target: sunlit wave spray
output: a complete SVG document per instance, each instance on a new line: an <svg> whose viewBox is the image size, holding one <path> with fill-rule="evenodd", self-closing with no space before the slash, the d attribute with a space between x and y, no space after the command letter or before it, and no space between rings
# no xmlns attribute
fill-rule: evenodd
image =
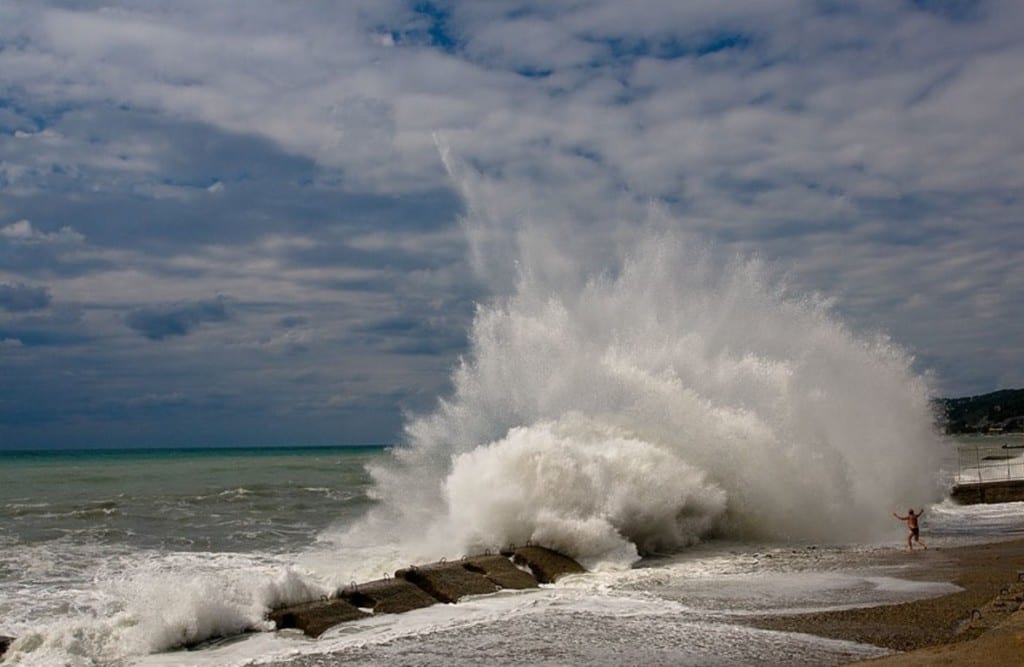
<svg viewBox="0 0 1024 667"><path fill-rule="evenodd" d="M936 497L937 449L925 380L912 372L909 354L883 337L860 338L836 319L823 299L793 295L756 260L719 261L712 249L696 248L660 228L634 244L615 263L575 280L552 280L522 249L544 244L519 241L513 290L477 308L468 351L453 373L453 391L433 413L408 421L405 446L396 449L392 463L373 471L381 507L361 529L417 538L421 554L449 555L531 541L564 551L591 564L601 561L629 562L638 555L676 550L712 536L841 542L868 539L890 525L892 510ZM483 215L478 189L467 183L468 216Z"/></svg>

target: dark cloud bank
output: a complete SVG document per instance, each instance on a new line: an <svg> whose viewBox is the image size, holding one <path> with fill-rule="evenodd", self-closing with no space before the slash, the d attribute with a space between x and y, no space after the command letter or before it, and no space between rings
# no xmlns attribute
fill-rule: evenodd
<svg viewBox="0 0 1024 667"><path fill-rule="evenodd" d="M158 306L143 307L130 311L126 317L126 324L150 340L160 340L172 336L185 336L204 323L225 321L230 317L223 296L211 300Z"/></svg>

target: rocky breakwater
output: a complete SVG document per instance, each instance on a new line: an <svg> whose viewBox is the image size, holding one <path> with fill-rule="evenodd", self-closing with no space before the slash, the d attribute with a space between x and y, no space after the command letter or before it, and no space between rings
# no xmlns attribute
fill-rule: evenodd
<svg viewBox="0 0 1024 667"><path fill-rule="evenodd" d="M505 549L498 555L484 554L451 561L442 561L398 570L393 577L352 585L341 590L333 597L275 609L268 615L278 629L295 628L314 638L333 626L379 613L400 613L440 603L456 603L465 596L493 593L503 589L521 590L538 587L542 583L552 583L564 575L585 572L584 568L572 558L537 545Z"/></svg>
<svg viewBox="0 0 1024 667"><path fill-rule="evenodd" d="M483 554L452 561L442 561L398 570L393 577L352 585L337 591L335 595L272 610L267 617L280 629L297 628L314 639L333 626L378 614L396 614L441 603L456 603L465 596L493 593L503 589L514 590L536 588L541 584L554 582L564 575L586 572L581 565L567 556L541 546L526 546L505 548L499 555ZM208 638L196 644L186 644L184 648L195 649L223 642L226 638ZM15 639L0 635L0 659Z"/></svg>

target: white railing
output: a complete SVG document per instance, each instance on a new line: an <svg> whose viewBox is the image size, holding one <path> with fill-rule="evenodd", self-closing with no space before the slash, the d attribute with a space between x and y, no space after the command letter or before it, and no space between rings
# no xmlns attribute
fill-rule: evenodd
<svg viewBox="0 0 1024 667"><path fill-rule="evenodd" d="M1024 480L1024 445L992 444L958 445L958 471L954 481L955 484L968 484L1016 480Z"/></svg>

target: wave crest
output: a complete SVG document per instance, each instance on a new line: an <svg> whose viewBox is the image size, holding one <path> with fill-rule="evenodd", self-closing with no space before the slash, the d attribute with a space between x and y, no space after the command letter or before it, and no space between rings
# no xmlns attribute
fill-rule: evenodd
<svg viewBox="0 0 1024 667"><path fill-rule="evenodd" d="M457 543L485 547L507 540L518 545L531 541L543 543L588 561L612 554L635 558L637 553L679 548L694 543L725 509L725 493L715 485L706 483L704 474L687 464L673 450L648 443L576 413L554 421L511 429L505 438L457 456L444 485L448 517L461 534L455 536Z"/></svg>
<svg viewBox="0 0 1024 667"><path fill-rule="evenodd" d="M479 308L472 330L470 352L453 374L454 392L435 412L407 424L408 446L397 449L393 464L375 470L377 498L384 501L375 519L391 534L425 536L418 553L450 554L461 549L534 539L588 560L682 547L707 535L837 541L875 536L888 525L891 508L936 498L937 440L932 425L927 382L911 370L911 356L884 338L857 337L832 315L824 300L791 293L756 261L726 260L660 233L638 243L616 271L605 271L582 283L554 284L523 267L515 294Z"/></svg>

